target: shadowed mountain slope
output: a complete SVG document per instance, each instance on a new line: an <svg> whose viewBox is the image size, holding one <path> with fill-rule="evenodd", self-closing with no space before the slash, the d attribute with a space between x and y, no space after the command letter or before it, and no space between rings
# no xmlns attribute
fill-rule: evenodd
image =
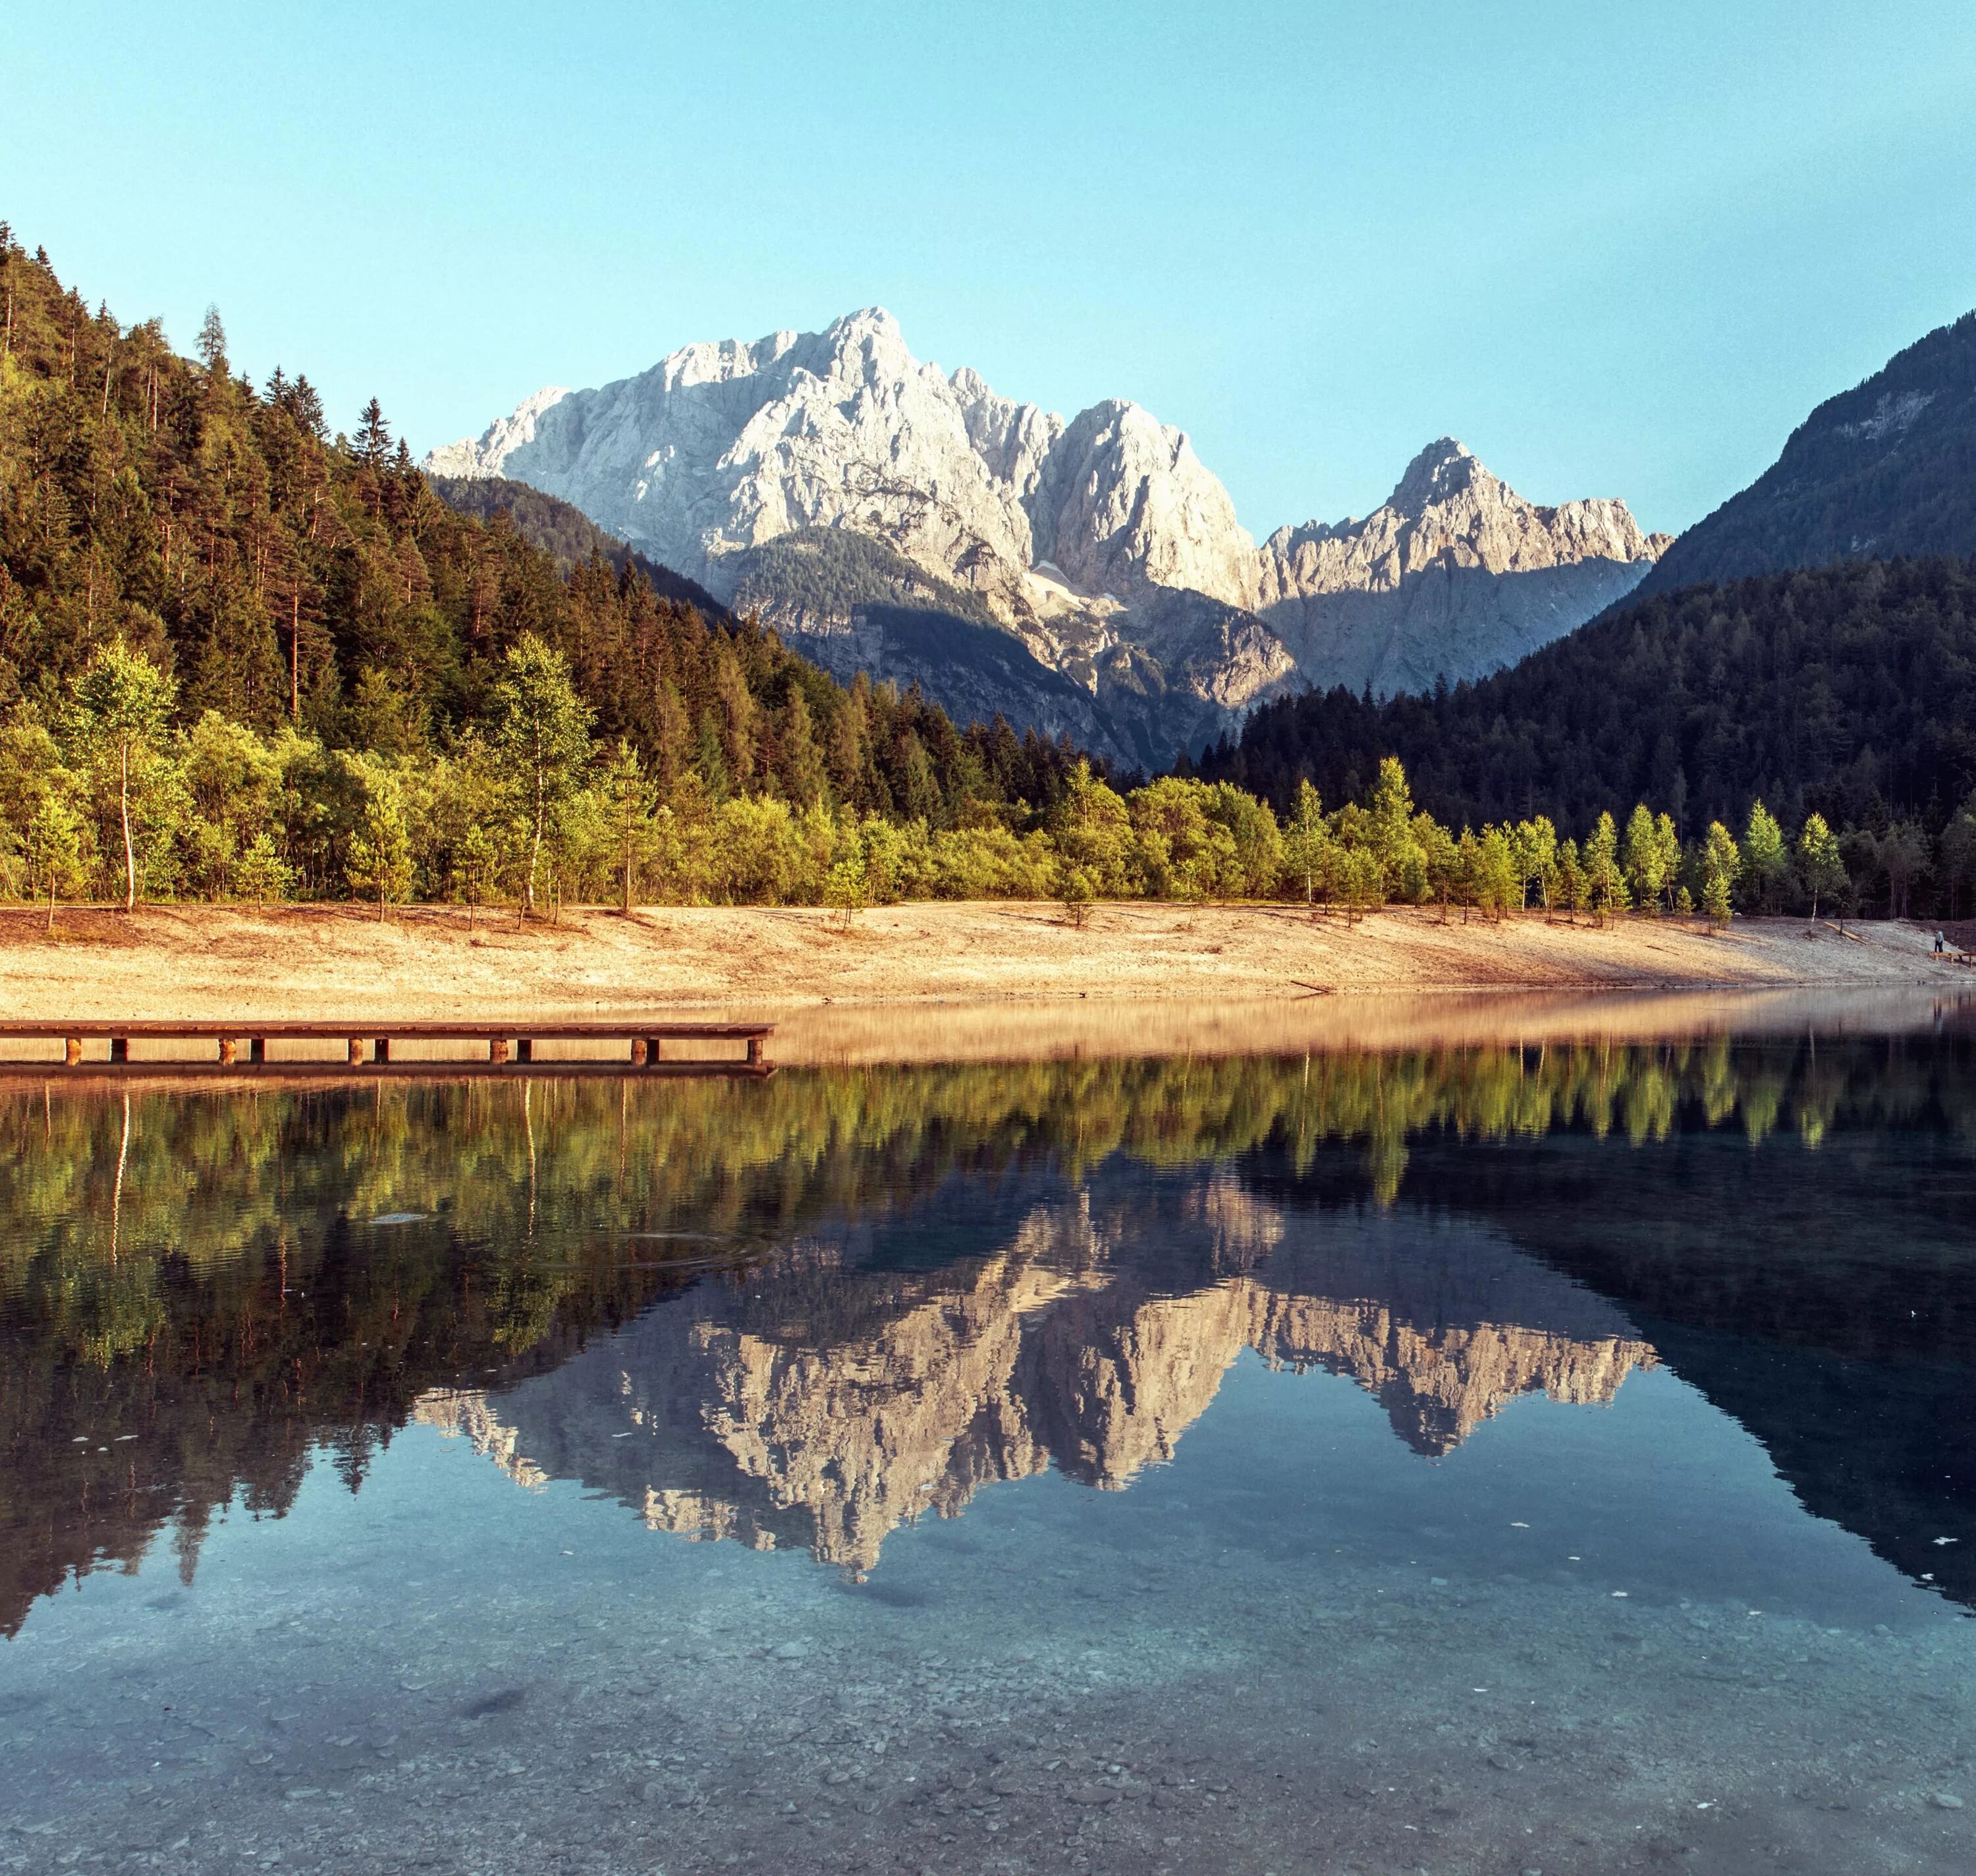
<svg viewBox="0 0 1976 1876"><path fill-rule="evenodd" d="M1777 463L1754 483L1680 536L1640 587L1643 597L1690 585L1859 559L1976 555L1976 312L1971 312L1906 348L1863 383L1820 404L1788 439Z"/></svg>

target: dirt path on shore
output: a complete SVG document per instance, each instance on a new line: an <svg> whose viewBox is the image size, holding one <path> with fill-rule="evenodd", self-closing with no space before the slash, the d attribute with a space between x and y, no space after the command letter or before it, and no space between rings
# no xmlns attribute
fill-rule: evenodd
<svg viewBox="0 0 1976 1876"><path fill-rule="evenodd" d="M436 908L407 908L385 923L352 908L299 907L265 912L205 907L65 911L51 942L37 912L0 910L0 1018L329 1019L374 1014L442 1018L673 1008L750 1014L938 1003L987 1006L1076 1001L1230 1004L1365 993L1777 991L1812 985L1854 990L1976 989L1976 971L1933 957L1932 928L1878 922L1839 931L1797 919L1739 920L1726 935L1671 921L1622 920L1602 928L1525 916L1495 925L1412 909L1378 913L1351 926L1290 907L1195 907L1158 903L1102 905L1079 931L1047 904L916 903L863 912L846 932L835 915L812 908L652 908L626 918L603 909L567 913L558 925Z"/></svg>

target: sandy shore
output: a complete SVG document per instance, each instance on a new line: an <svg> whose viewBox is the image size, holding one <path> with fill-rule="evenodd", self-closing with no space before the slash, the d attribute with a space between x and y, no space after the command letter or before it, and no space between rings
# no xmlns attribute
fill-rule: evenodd
<svg viewBox="0 0 1976 1876"><path fill-rule="evenodd" d="M1547 923L1540 914L1492 925L1408 909L1373 915L1351 926L1287 908L1104 905L1077 931L1051 905L1000 903L904 905L860 913L847 933L832 914L805 908L646 908L627 918L601 909L567 913L559 925L419 907L383 923L353 908L311 907L260 912L206 907L66 912L52 942L34 912L0 910L0 1019L460 1017L660 1011L781 1018L778 1059L841 1060L1139 1047L1256 1047L1304 1037L1339 1045L1499 1034L1583 1030L1594 1007L1601 1034L1713 1027L1727 1006L1767 1005L1788 1022L1803 1005L1976 995L1976 971L1933 958L1929 928L1878 922L1839 931L1797 919L1738 921L1727 935L1669 921L1620 921L1604 928Z"/></svg>

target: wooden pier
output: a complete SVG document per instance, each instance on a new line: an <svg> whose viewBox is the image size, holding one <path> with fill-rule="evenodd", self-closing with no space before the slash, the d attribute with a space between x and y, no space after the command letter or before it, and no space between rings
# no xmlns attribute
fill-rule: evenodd
<svg viewBox="0 0 1976 1876"><path fill-rule="evenodd" d="M765 1053L773 1024L668 1022L652 1020L552 1022L321 1022L10 1021L0 1018L0 1075L46 1074L51 1070L93 1074L323 1075L338 1070L364 1076L713 1074L765 1076L774 1071ZM537 1045L545 1043L614 1044L624 1051L614 1060L593 1054L538 1057ZM203 1045L199 1055L174 1052L133 1060L131 1043ZM270 1054L271 1044L341 1044L341 1058L315 1053ZM15 1056L8 1046L22 1042L61 1045L61 1057ZM742 1056L693 1053L706 1044L743 1045ZM395 1044L422 1044L417 1059L393 1055ZM464 1050L433 1052L430 1045L464 1044Z"/></svg>

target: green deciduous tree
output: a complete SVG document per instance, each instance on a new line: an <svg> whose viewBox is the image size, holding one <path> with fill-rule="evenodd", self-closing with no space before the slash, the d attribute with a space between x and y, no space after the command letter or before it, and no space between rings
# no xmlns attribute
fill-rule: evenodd
<svg viewBox="0 0 1976 1876"><path fill-rule="evenodd" d="M1780 909L1789 875L1789 856L1780 826L1760 800L1753 803L1740 850L1740 884L1745 905L1750 909L1767 915Z"/></svg>
<svg viewBox="0 0 1976 1876"><path fill-rule="evenodd" d="M411 846L406 822L403 789L398 778L380 762L367 757L361 764L364 793L361 819L351 839L346 872L351 889L361 893L377 895L380 922L387 918L389 906L409 896L413 876Z"/></svg>
<svg viewBox="0 0 1976 1876"><path fill-rule="evenodd" d="M77 890L85 875L84 865L87 829L64 791L51 788L43 796L25 826L24 845L33 879L39 882L48 898L47 931L54 933L57 902L62 893Z"/></svg>
<svg viewBox="0 0 1976 1876"><path fill-rule="evenodd" d="M1285 868L1302 888L1306 905L1314 903L1319 879L1325 872L1332 842L1318 792L1307 779L1299 783L1283 835Z"/></svg>
<svg viewBox="0 0 1976 1876"><path fill-rule="evenodd" d="M1072 771L1062 796L1052 815L1049 830L1068 869L1082 873L1093 896L1118 895L1127 890L1128 862L1133 845L1133 829L1126 803L1117 793L1094 773L1088 763L1079 763Z"/></svg>
<svg viewBox="0 0 1976 1876"><path fill-rule="evenodd" d="M1514 832L1514 849L1520 883L1519 908L1527 907L1530 888L1534 883L1543 896L1546 912L1551 909L1550 888L1556 862L1557 836L1554 825L1548 817L1540 816L1517 823Z"/></svg>
<svg viewBox="0 0 1976 1876"><path fill-rule="evenodd" d="M1485 829L1480 840L1477 882L1478 904L1493 919L1499 919L1521 906L1523 888L1515 837L1512 829L1492 826Z"/></svg>
<svg viewBox="0 0 1976 1876"><path fill-rule="evenodd" d="M838 914L841 928L849 931L854 913L864 908L868 898L868 879L862 854L841 858L829 868L824 888L824 903Z"/></svg>
<svg viewBox="0 0 1976 1876"><path fill-rule="evenodd" d="M1810 901L1810 918L1816 920L1820 901L1834 898L1843 892L1848 879L1838 843L1823 816L1814 812L1806 817L1797 844L1800 877Z"/></svg>
<svg viewBox="0 0 1976 1876"><path fill-rule="evenodd" d="M493 694L495 743L525 810L529 830L529 861L523 895L524 912L535 910L543 843L552 814L576 789L589 750L589 727L593 712L573 689L565 658L530 632L509 649Z"/></svg>
<svg viewBox="0 0 1976 1876"><path fill-rule="evenodd" d="M123 853L126 910L134 908L138 892L138 873L132 822L133 780L141 787L148 759L156 757L176 698L176 684L171 677L143 652L131 651L120 637L99 649L81 675L73 692L74 720L83 747L111 772L115 785Z"/></svg>

